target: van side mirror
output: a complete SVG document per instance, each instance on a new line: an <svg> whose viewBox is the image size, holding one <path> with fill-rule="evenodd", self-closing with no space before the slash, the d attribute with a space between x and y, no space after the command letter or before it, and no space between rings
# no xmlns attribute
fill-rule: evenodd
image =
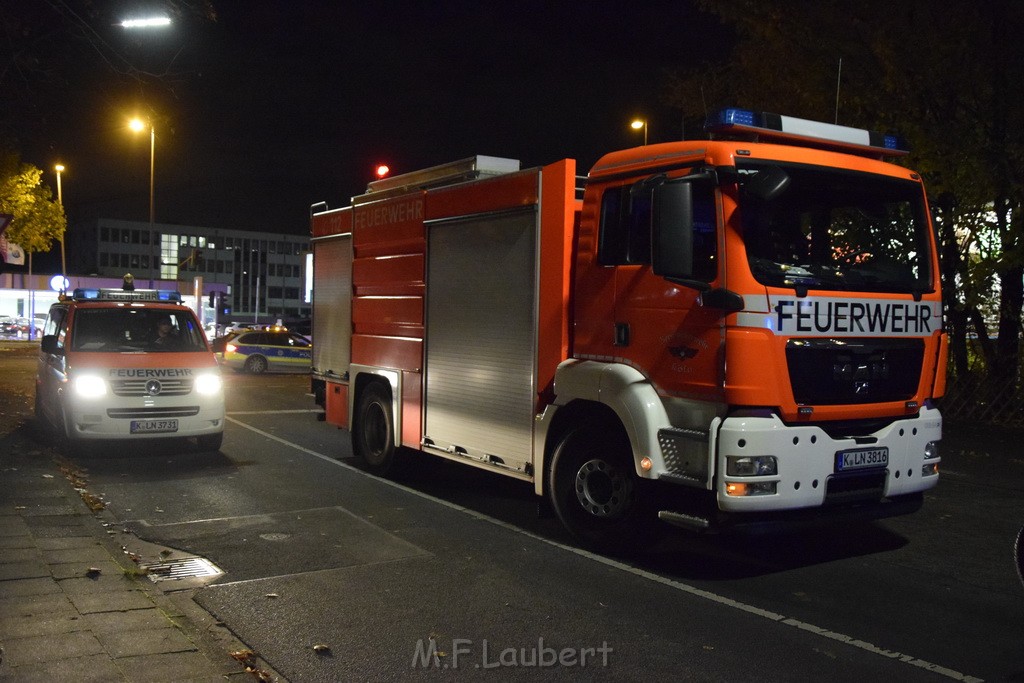
<svg viewBox="0 0 1024 683"><path fill-rule="evenodd" d="M58 339L56 335L44 335L41 339L41 350L45 353L57 355L63 355L63 350L58 345Z"/></svg>

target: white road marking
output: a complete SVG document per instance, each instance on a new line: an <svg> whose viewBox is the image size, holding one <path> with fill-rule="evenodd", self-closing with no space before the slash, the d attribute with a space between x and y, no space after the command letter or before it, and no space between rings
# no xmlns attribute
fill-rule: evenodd
<svg viewBox="0 0 1024 683"><path fill-rule="evenodd" d="M911 665L954 680L969 683L983 683L984 679L968 675L897 651L887 650L862 640L820 627L748 604L596 554L578 547L569 546L522 529L513 525L386 479L377 477L331 457L304 447L228 416L228 421L289 447L373 480L481 520L577 555L709 601L763 618L776 623L796 628L877 655ZM307 411L267 411L263 413L232 413L229 415L303 412Z"/></svg>

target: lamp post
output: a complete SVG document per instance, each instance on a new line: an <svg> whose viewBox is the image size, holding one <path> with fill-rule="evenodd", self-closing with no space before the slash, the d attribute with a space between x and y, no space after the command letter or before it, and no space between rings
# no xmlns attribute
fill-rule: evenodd
<svg viewBox="0 0 1024 683"><path fill-rule="evenodd" d="M156 241L154 229L154 219L155 215L154 202L155 158L155 128L151 121L148 123L139 118L133 118L129 123L129 127L136 132L143 132L148 125L150 136L150 173L149 196L149 213L151 253L150 274L150 288L154 288L152 275L153 269L157 269L157 275L160 275L157 263L157 258L153 251L153 246Z"/></svg>
<svg viewBox="0 0 1024 683"><path fill-rule="evenodd" d="M64 211L62 196L62 184L61 182L62 174L65 169L63 164L58 163L54 166L56 173L57 184L58 204L63 214ZM65 238L64 232L62 232L60 237L61 259L62 292L64 288L63 284L66 278Z"/></svg>
<svg viewBox="0 0 1024 683"><path fill-rule="evenodd" d="M644 145L646 146L648 143L648 124L646 120L636 119L630 123L632 129L637 130L643 129L644 135Z"/></svg>

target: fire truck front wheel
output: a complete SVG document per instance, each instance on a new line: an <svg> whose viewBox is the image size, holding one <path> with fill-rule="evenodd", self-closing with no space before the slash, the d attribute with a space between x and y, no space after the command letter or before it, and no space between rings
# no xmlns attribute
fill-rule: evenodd
<svg viewBox="0 0 1024 683"><path fill-rule="evenodd" d="M657 532L653 515L640 492L641 484L634 471L628 438L621 428L607 431L573 428L562 437L556 446L549 470L549 498L559 519L580 543L600 552L613 553L634 552L655 541Z"/></svg>
<svg viewBox="0 0 1024 683"><path fill-rule="evenodd" d="M373 382L361 390L353 421L352 438L354 454L365 463L367 469L379 476L386 476L393 467L396 453L392 407L390 392L380 382Z"/></svg>

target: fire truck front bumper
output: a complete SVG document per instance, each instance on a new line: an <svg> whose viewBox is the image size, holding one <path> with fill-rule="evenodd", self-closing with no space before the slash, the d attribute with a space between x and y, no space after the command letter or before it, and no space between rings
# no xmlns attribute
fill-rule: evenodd
<svg viewBox="0 0 1024 683"><path fill-rule="evenodd" d="M851 433L842 436L816 425L786 425L775 414L729 417L723 421L717 437L715 497L719 511L730 513L782 511L838 506L849 508L903 499L931 488L937 484L942 420L938 410L926 405L917 415L893 421L869 434Z"/></svg>

